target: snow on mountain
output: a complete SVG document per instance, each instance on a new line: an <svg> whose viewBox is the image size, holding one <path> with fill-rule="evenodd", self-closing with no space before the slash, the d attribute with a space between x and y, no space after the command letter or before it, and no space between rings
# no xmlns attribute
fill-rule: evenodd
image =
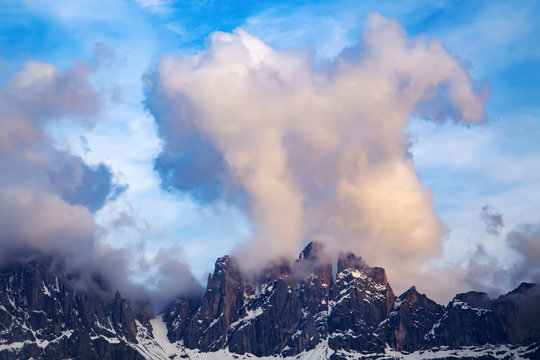
<svg viewBox="0 0 540 360"><path fill-rule="evenodd" d="M339 256L335 278L332 263L325 257L321 244L310 243L294 263L284 262L273 264L256 278L247 279L240 273L237 260L227 256L218 259L213 274L209 275L207 288L202 298L180 297L156 317L151 319L133 310L129 302L117 294L111 299L74 287L70 279L48 261L37 261L3 270L0 274L0 359L138 359L161 360L190 359L330 359L334 360L367 359L540 359L540 289L538 285L523 283L515 290L494 300L479 292L459 293L445 308L412 287L400 296L395 296L382 268L368 266L360 257L347 253Z"/></svg>

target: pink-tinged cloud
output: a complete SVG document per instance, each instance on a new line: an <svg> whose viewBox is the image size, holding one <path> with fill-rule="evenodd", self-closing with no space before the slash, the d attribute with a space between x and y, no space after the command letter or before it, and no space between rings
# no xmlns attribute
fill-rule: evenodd
<svg viewBox="0 0 540 360"><path fill-rule="evenodd" d="M478 122L485 118L484 109L487 93L474 91L475 84L459 61L446 50L438 39L408 38L397 22L373 13L366 17L362 39L356 48L346 50L330 65L316 69L312 53L300 50L275 50L239 28L233 34L217 32L211 35L208 48L193 56L180 58L165 56L155 74L147 76L150 109L156 117L168 150L180 156L191 151L205 158L205 152L217 151L222 168L207 172L229 187L243 189L248 199L248 210L256 227L254 237L236 251L246 269L258 269L276 258L291 258L310 240L323 241L334 254L342 250L351 250L361 255L370 263L386 267L397 289L427 281L420 268L423 262L440 254L444 228L433 208L431 193L419 180L404 132L410 115L417 110L419 104L429 104L430 109L451 104L465 122ZM184 167L176 176L190 176L190 167ZM192 148L186 138L201 139Z"/></svg>

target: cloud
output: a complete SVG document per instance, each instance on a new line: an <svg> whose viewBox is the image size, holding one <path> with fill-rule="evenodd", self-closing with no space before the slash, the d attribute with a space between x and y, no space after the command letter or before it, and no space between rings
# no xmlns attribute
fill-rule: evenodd
<svg viewBox="0 0 540 360"><path fill-rule="evenodd" d="M88 70L85 65L80 64L63 72L51 64L32 62L27 62L22 70L16 73L0 90L0 156L12 155L24 146L30 146L39 141L46 142L47 137L42 130L44 123L55 118L59 118L69 113L80 115L80 120L84 122L97 112L99 103L98 96L88 83Z"/></svg>
<svg viewBox="0 0 540 360"><path fill-rule="evenodd" d="M123 189L113 183L111 170L103 163L93 167L88 165L79 157L55 148L52 141L44 130L48 123L67 116L84 125L91 125L92 117L99 111L99 97L88 81L89 68L82 62L64 72L50 64L29 62L0 89L0 132L2 139L0 149L0 167L2 171L0 185L3 190L17 184L36 193L42 192L55 195L73 205L79 204L94 212L103 206L107 197Z"/></svg>
<svg viewBox="0 0 540 360"><path fill-rule="evenodd" d="M34 62L27 62L23 68L12 76L0 89L0 133L2 137L0 152L0 247L1 251L0 266L7 266L15 262L22 262L43 257L52 257L69 271L82 274L86 277L103 271L99 265L108 255L100 250L95 237L95 226L92 212L102 207L108 197L114 194L117 187L112 181L112 174L109 168L103 164L93 167L89 166L79 157L55 148L53 142L44 130L48 123L66 117L84 125L92 124L92 118L99 110L99 97L88 81L89 69L82 61L64 71L50 64ZM80 281L88 286L92 281Z"/></svg>
<svg viewBox="0 0 540 360"><path fill-rule="evenodd" d="M458 274L457 278L470 286L470 288L487 292L491 297L495 297L508 291L508 289L514 289L522 282L529 282L536 283L540 282L540 224L529 224L527 223L518 225L507 234L505 240L508 251L515 252L516 257L510 263L502 261L486 250L484 246L478 245L476 250L473 255L469 260L467 266L463 268L456 266L450 271L455 274ZM498 214L502 218L502 214Z"/></svg>
<svg viewBox="0 0 540 360"><path fill-rule="evenodd" d="M493 298L505 292L509 289L515 288L518 284L514 284L509 281L508 272L497 258L485 250L482 245L478 245L473 255L469 260L465 268L456 266L450 270L453 274L459 274L458 279L462 280L462 284L468 285L467 290L473 289L477 291L483 291L487 293Z"/></svg>
<svg viewBox="0 0 540 360"><path fill-rule="evenodd" d="M100 99L89 80L91 68L82 61L63 71L48 63L29 62L0 87L0 267L36 259L48 258L66 270L77 286L109 296L119 289L124 296L141 301L148 299L148 291L141 286L133 283L130 278L137 255L129 248L114 249L102 243L99 238L100 231L94 222L94 213L127 190L127 186L114 183L111 168L102 163L90 167L81 157L57 148L45 130L50 123L65 118L84 126L93 125L94 117L100 110ZM156 265L161 264L164 279L170 279L174 270L179 278L187 278L192 274L184 263L169 259L166 263L156 261ZM171 286L151 295L158 304L163 292L168 300L172 293L184 289ZM115 226L131 226L127 215L119 219Z"/></svg>
<svg viewBox="0 0 540 360"><path fill-rule="evenodd" d="M155 287L151 294L155 305L159 309L173 301L177 298L179 294L197 296L201 296L203 291L202 287L192 274L186 262L182 260L184 257L184 250L180 245L176 244L168 248L161 248L149 263L150 267L158 271L149 282Z"/></svg>
<svg viewBox="0 0 540 360"><path fill-rule="evenodd" d="M79 205L71 205L56 195L44 192L37 192L23 187L11 186L0 191L1 237L0 247L2 248L0 264L5 264L21 257L35 256L39 253L52 253L61 252L65 255L75 256L81 248L87 248L92 246L94 225L91 213L85 208Z"/></svg>
<svg viewBox="0 0 540 360"><path fill-rule="evenodd" d="M90 117L99 111L99 97L88 82L89 69L82 63L63 71L50 64L29 62L0 88L0 133L2 137L0 152L0 188L2 223L0 234L0 245L3 254L0 264L13 260L14 253L25 257L39 253L60 253L71 256L83 249L92 248L94 226L91 212L102 206L113 187L111 170L103 164L93 168L84 163L81 158L55 148L44 130L47 123L68 115L80 123L87 124L91 122Z"/></svg>
<svg viewBox="0 0 540 360"><path fill-rule="evenodd" d="M362 40L356 48L345 51L326 67L314 69L313 53L306 50L275 50L239 28L233 34L217 32L211 35L208 48L193 56L181 58L165 56L156 71L146 77L148 106L157 120L167 156L185 157L196 159L175 167L174 176L194 179L190 165L210 154L219 161L206 163L204 180L191 185L193 189L213 181L242 189L247 198L246 208L256 228L254 237L237 250L246 269L258 269L272 259L295 256L307 240L323 241L331 251L349 250L361 255L370 263L385 266L398 289L405 288L419 276L419 267L425 260L440 255L444 229L433 209L430 190L424 187L418 178L412 157L408 152L408 139L403 134L410 116L421 102L435 108L440 102L440 93L452 104L464 122L484 121L485 91L474 92L475 84L459 61L448 53L438 39L408 38L397 23L373 13L366 17ZM179 190L190 191L188 187L178 186Z"/></svg>
<svg viewBox="0 0 540 360"><path fill-rule="evenodd" d="M484 223L486 227L485 229L488 234L499 236L501 230L504 226L503 215L499 213L492 209L489 205L486 205L481 208L480 214L480 218Z"/></svg>
<svg viewBox="0 0 540 360"><path fill-rule="evenodd" d="M193 197L202 202L210 202L220 198L223 194L223 189L219 179L224 170L222 165L223 160L213 148L204 146L204 142L197 143L189 150L179 155L167 150L162 151L156 159L154 163L154 169L160 174L161 186L165 189L170 191L176 189L190 193ZM191 170L188 172L183 172L187 168ZM187 131L183 134L190 134ZM182 142L184 145L188 142Z"/></svg>
<svg viewBox="0 0 540 360"><path fill-rule="evenodd" d="M509 233L507 237L507 242L508 246L517 252L520 256L520 261L512 268L511 281L514 283L525 281L540 283L540 223L534 224L522 224Z"/></svg>

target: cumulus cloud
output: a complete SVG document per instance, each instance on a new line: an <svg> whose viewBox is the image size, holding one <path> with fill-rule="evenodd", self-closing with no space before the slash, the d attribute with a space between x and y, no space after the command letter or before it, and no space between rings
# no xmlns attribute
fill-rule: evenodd
<svg viewBox="0 0 540 360"><path fill-rule="evenodd" d="M434 109L452 104L453 112L466 122L484 121L484 108L488 90L474 91L476 85L458 59L449 54L438 39L408 38L398 23L375 14L366 16L362 39L356 48L345 51L326 67L315 69L313 53L306 50L275 50L239 28L233 34L217 32L211 35L208 48L195 55L181 58L165 56L155 72L147 76L147 103L159 126L159 133L165 144L161 159L180 159L156 166L168 183L183 191L196 192L210 184L217 184L213 189L213 198L241 194L247 196L246 207L256 227L253 238L236 250L247 270L259 269L272 259L294 257L307 240L323 241L331 251L351 250L361 255L371 264L386 266L397 289L404 289L420 277L418 268L424 260L440 255L444 229L433 209L431 193L419 180L404 132L410 115L429 108L432 119L442 121L448 117L448 111Z"/></svg>

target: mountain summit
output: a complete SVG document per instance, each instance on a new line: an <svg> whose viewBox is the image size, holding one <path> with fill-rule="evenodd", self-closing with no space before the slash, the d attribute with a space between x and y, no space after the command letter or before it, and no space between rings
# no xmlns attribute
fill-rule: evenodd
<svg viewBox="0 0 540 360"><path fill-rule="evenodd" d="M344 253L339 256L334 277L332 262L326 258L321 243L310 243L293 263L284 261L272 264L256 278L246 279L240 271L237 259L227 256L218 259L202 298L180 297L155 318L150 320L132 310L128 301L119 294L108 300L74 288L69 279L45 264L37 262L5 270L0 275L0 359L52 359L69 358L92 359L233 359L271 356L280 358L311 359L352 359L360 356L385 359L411 356L437 358L512 358L516 356L533 359L540 359L540 286L524 283L515 290L492 301L486 294L473 291L455 296L445 308L412 287L396 298L383 269L367 265L361 258L351 253Z"/></svg>

